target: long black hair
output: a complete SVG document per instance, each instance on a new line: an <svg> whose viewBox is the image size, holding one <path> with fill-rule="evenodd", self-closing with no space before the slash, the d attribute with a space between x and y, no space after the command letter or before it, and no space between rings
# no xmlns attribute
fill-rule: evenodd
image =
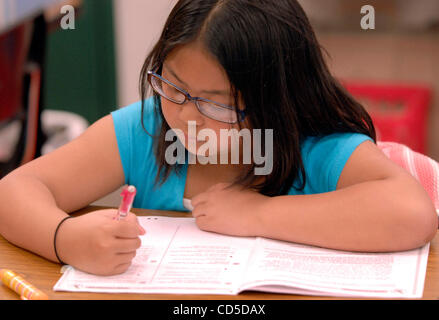
<svg viewBox="0 0 439 320"><path fill-rule="evenodd" d="M140 83L142 102L142 124L143 126L144 102L148 95L147 70L156 70L161 71L162 65L170 52L179 46L198 41L216 58L225 71L231 84L236 106L239 105L238 96L244 103L249 122L254 129L273 129L273 171L262 183L254 184L259 177L254 175L254 165L234 182L247 187L251 186L263 194L270 196L286 194L298 177L302 176L302 190L305 184L305 173L301 152L301 143L306 137L328 135L334 133L350 132L361 133L369 136L376 141L376 134L371 118L360 103L355 100L331 74L323 58L322 51L307 17L302 8L296 0L180 0L173 9L166 23L161 37L147 58L142 68ZM162 121L155 144L155 153L159 168L156 181L165 182L172 169L178 171L178 165L170 166L165 160L165 150L173 142L165 142L165 133L170 129L166 121ZM160 96L154 95L157 108L157 114L163 118L160 105Z"/></svg>

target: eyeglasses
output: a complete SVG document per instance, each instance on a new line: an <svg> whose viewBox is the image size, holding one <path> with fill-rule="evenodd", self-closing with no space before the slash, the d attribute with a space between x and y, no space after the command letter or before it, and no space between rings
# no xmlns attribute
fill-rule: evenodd
<svg viewBox="0 0 439 320"><path fill-rule="evenodd" d="M162 97L176 104L183 105L188 101L193 101L197 107L198 111L205 116L211 119L230 124L234 124L241 122L245 119L245 111L239 110L236 108L206 99L198 97L192 97L189 93L152 71L148 71L148 81L154 91Z"/></svg>

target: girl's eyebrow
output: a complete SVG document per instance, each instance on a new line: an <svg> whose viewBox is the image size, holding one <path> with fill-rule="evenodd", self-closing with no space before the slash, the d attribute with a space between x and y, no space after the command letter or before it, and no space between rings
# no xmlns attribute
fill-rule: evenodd
<svg viewBox="0 0 439 320"><path fill-rule="evenodd" d="M172 69L168 67L164 64L163 66L166 71L167 71L182 84L187 87L188 87L188 85L178 77L178 76Z"/></svg>
<svg viewBox="0 0 439 320"><path fill-rule="evenodd" d="M225 90L204 90L200 92L203 93L213 95L219 95L230 96L230 95L229 91ZM181 80L178 76L172 69L167 66L163 64L163 68L167 71L176 79L187 88L188 87L189 87L185 82Z"/></svg>

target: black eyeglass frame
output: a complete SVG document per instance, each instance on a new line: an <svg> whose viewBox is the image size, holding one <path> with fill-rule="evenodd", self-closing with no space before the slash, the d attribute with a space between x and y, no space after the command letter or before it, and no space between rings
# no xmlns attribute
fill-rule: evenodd
<svg viewBox="0 0 439 320"><path fill-rule="evenodd" d="M193 101L197 107L198 111L205 116L211 119L221 122L229 124L235 124L239 122L243 122L246 118L246 114L245 110L240 110L234 107L230 106L207 99L199 97L192 97L188 92L169 81L164 78L160 75L153 71L148 71L148 76L147 80L153 90L162 97L172 102L180 105L184 105L188 101ZM238 116L238 120L234 122L224 121L213 118L203 113L199 104L198 105L198 101L201 101L213 104L219 108L224 108L230 110L232 110L236 112ZM174 88L185 96L185 100L183 102L177 101L169 97L163 95L155 89L152 83L152 77L155 77L166 83Z"/></svg>

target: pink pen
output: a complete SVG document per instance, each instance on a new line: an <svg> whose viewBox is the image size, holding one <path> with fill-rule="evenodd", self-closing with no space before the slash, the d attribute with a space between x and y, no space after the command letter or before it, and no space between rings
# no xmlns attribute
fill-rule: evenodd
<svg viewBox="0 0 439 320"><path fill-rule="evenodd" d="M119 207L118 212L116 219L119 220L123 219L127 216L130 211L132 207L133 202L136 195L136 188L133 186L128 186L123 189L123 190L121 194L122 198L121 203Z"/></svg>

